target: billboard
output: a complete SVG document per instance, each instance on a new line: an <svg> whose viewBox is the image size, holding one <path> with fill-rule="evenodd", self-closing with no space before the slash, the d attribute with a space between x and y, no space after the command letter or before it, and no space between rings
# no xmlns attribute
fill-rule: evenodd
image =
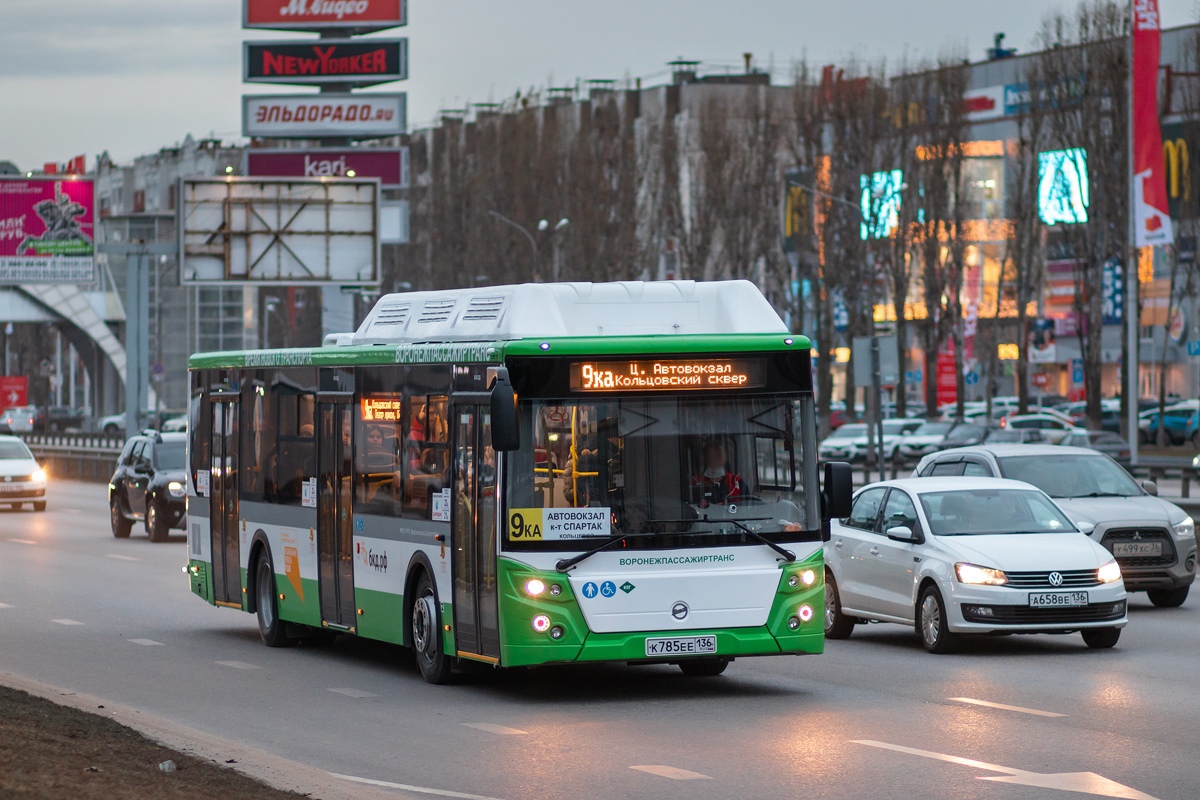
<svg viewBox="0 0 1200 800"><path fill-rule="evenodd" d="M189 284L238 283L297 286L307 284L374 285L379 283L380 250L379 246L380 184L376 178L205 178L181 180L177 195L180 199L178 215L182 281Z"/></svg>
<svg viewBox="0 0 1200 800"><path fill-rule="evenodd" d="M1079 148L1039 152L1038 207L1040 219L1047 225L1084 223L1088 221L1088 208L1090 204L1090 190L1086 150Z"/></svg>
<svg viewBox="0 0 1200 800"><path fill-rule="evenodd" d="M68 177L0 178L0 284L29 283L88 283L94 278L94 193L92 181Z"/></svg>
<svg viewBox="0 0 1200 800"><path fill-rule="evenodd" d="M361 87L407 79L407 39L322 39L307 42L284 41L244 41L243 78L246 82L310 85L331 83Z"/></svg>
<svg viewBox="0 0 1200 800"><path fill-rule="evenodd" d="M357 138L375 138L404 134L406 130L406 93L401 93L324 93L317 95L243 95L243 135L248 137L293 138L342 137Z"/></svg>
<svg viewBox="0 0 1200 800"><path fill-rule="evenodd" d="M362 33L382 30L405 25L407 21L407 0L243 0L243 27L291 31L314 31L338 29L348 33Z"/></svg>
<svg viewBox="0 0 1200 800"><path fill-rule="evenodd" d="M27 405L28 387L28 377L23 375L6 375L0 377L0 411Z"/></svg>
<svg viewBox="0 0 1200 800"><path fill-rule="evenodd" d="M252 176L298 177L353 177L378 178L385 189L407 188L409 183L408 162L409 151L407 147L390 149L378 148L320 148L301 150L246 150L246 174Z"/></svg>

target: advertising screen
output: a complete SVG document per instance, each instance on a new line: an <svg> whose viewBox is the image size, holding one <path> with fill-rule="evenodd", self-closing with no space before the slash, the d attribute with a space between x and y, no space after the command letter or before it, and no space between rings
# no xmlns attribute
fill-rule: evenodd
<svg viewBox="0 0 1200 800"><path fill-rule="evenodd" d="M860 202L863 220L860 226L860 235L863 240L870 238L887 238L898 225L902 193L905 187L903 181L903 170L896 170L876 172L869 176L865 175L860 176L861 198Z"/></svg>
<svg viewBox="0 0 1200 800"><path fill-rule="evenodd" d="M91 282L94 271L94 194L92 180L51 177L0 179L0 283L76 283Z"/></svg>
<svg viewBox="0 0 1200 800"><path fill-rule="evenodd" d="M1084 223L1088 221L1088 208L1090 204L1090 193L1086 151L1080 147L1039 153L1038 209L1041 220L1047 225Z"/></svg>

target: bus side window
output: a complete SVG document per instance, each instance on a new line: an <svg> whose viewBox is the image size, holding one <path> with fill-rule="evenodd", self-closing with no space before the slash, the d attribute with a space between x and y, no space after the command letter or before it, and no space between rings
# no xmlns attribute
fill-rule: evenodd
<svg viewBox="0 0 1200 800"><path fill-rule="evenodd" d="M404 428L404 447L401 457L404 476L404 516L429 519L429 498L431 493L439 491L446 485L450 460L449 448L448 397L441 395L409 397Z"/></svg>
<svg viewBox="0 0 1200 800"><path fill-rule="evenodd" d="M313 419L315 397L311 394L281 394L279 396L279 410L278 461L276 473L277 489L277 502L289 505L298 505L302 504L303 481L316 476L316 451Z"/></svg>
<svg viewBox="0 0 1200 800"><path fill-rule="evenodd" d="M367 513L400 516L402 498L401 488L402 410L403 397L399 394L372 394L361 397L356 418L357 431L355 437L356 509Z"/></svg>
<svg viewBox="0 0 1200 800"><path fill-rule="evenodd" d="M794 461L791 441L781 438L756 437L755 443L758 483L760 489L791 491L796 489Z"/></svg>
<svg viewBox="0 0 1200 800"><path fill-rule="evenodd" d="M242 411L244 416L242 421L241 452L239 468L242 499L257 501L274 500L275 491L274 468L274 457L276 434L273 410L275 405L267 396L263 385L260 381L247 382L243 392Z"/></svg>

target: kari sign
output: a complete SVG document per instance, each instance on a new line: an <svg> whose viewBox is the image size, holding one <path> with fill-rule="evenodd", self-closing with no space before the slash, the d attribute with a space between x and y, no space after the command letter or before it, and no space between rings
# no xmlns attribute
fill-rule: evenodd
<svg viewBox="0 0 1200 800"><path fill-rule="evenodd" d="M295 31L345 29L347 33L376 31L406 25L407 0L243 0L243 27Z"/></svg>
<svg viewBox="0 0 1200 800"><path fill-rule="evenodd" d="M385 188L406 188L408 184L408 149L348 148L344 149L278 150L247 150L246 174L252 176L281 177L353 177L378 178Z"/></svg>
<svg viewBox="0 0 1200 800"><path fill-rule="evenodd" d="M28 377L21 374L21 376L0 376L0 411L27 405Z"/></svg>
<svg viewBox="0 0 1200 800"><path fill-rule="evenodd" d="M243 95L243 135L250 137L295 138L333 137L372 138L404 134L406 130L406 95L402 93L337 94L325 93L318 95Z"/></svg>
<svg viewBox="0 0 1200 800"><path fill-rule="evenodd" d="M94 264L94 199L93 184L89 179L21 178L17 179L0 179L0 283L84 283L93 280Z"/></svg>
<svg viewBox="0 0 1200 800"><path fill-rule="evenodd" d="M244 80L248 82L311 85L330 83L347 84L360 87L407 79L407 39L370 39L348 40L323 39L308 42L249 41L244 43Z"/></svg>

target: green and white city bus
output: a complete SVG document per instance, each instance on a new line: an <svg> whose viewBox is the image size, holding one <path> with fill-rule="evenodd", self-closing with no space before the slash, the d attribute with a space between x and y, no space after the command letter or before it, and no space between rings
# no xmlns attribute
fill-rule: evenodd
<svg viewBox="0 0 1200 800"><path fill-rule="evenodd" d="M329 335L320 348L198 354L191 358L187 571L193 592L213 604L256 613L263 641L274 647L315 628L411 646L426 680L442 683L460 659L504 667L585 661L676 663L688 674L718 674L735 657L823 651L822 510L843 517L850 483L840 464L826 471L826 496L819 493L809 341L792 334L750 282L679 283L543 284L384 295L355 334Z"/></svg>

